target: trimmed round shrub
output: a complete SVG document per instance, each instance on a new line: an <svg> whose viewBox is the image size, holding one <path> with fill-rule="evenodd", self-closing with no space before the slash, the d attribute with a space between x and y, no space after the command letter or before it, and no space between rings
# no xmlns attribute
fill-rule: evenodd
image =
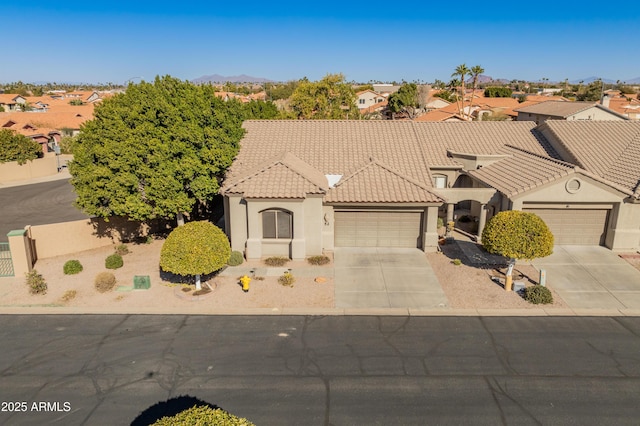
<svg viewBox="0 0 640 426"><path fill-rule="evenodd" d="M95 287L98 292L103 293L109 291L113 289L116 283L116 279L114 274L110 272L100 272L95 278L94 283Z"/></svg>
<svg viewBox="0 0 640 426"><path fill-rule="evenodd" d="M197 276L210 273L219 270L227 264L231 254L231 250L228 238L220 228L207 221L197 221L187 223L174 229L163 243L160 254L160 265L163 271L183 276Z"/></svg>
<svg viewBox="0 0 640 426"><path fill-rule="evenodd" d="M316 265L320 266L328 264L330 260L328 256L320 255L317 256L312 256L308 258L307 257L307 262L312 265Z"/></svg>
<svg viewBox="0 0 640 426"><path fill-rule="evenodd" d="M489 253L499 254L512 259L532 259L549 256L553 251L554 237L544 221L538 216L531 212L515 211L503 211L498 213L489 220L482 234L482 244Z"/></svg>
<svg viewBox="0 0 640 426"><path fill-rule="evenodd" d="M63 267L63 271L65 275L70 275L77 274L83 270L83 267L79 260L70 260L65 263Z"/></svg>
<svg viewBox="0 0 640 426"><path fill-rule="evenodd" d="M206 406L195 406L173 416L161 418L150 426L197 425L214 425L237 426L256 426L245 418L241 418L226 412L221 409L216 409Z"/></svg>
<svg viewBox="0 0 640 426"><path fill-rule="evenodd" d="M227 264L230 266L236 266L240 265L244 262L244 258L242 253L238 251L232 251L228 261Z"/></svg>
<svg viewBox="0 0 640 426"><path fill-rule="evenodd" d="M108 269L117 269L122 267L123 265L123 260L121 255L117 254L112 254L105 259L105 267Z"/></svg>
<svg viewBox="0 0 640 426"><path fill-rule="evenodd" d="M265 259L264 262L266 265L276 267L280 267L286 265L290 260L289 258L280 256L274 256Z"/></svg>
<svg viewBox="0 0 640 426"><path fill-rule="evenodd" d="M548 304L553 303L553 297L551 291L547 287L539 285L533 285L535 286L526 287L524 290L524 299L531 303L536 304Z"/></svg>
<svg viewBox="0 0 640 426"><path fill-rule="evenodd" d="M34 295L37 294L42 294L42 295L46 294L48 288L43 276L34 269L26 274L26 282L29 287L30 293Z"/></svg>

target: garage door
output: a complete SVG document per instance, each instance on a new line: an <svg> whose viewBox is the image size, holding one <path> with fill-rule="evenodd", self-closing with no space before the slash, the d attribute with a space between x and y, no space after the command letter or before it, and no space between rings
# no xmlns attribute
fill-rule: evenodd
<svg viewBox="0 0 640 426"><path fill-rule="evenodd" d="M555 244L576 245L603 245L605 241L606 232L609 210L603 209L525 209L525 211L535 213L543 219L554 235Z"/></svg>
<svg viewBox="0 0 640 426"><path fill-rule="evenodd" d="M365 211L335 211L335 246L340 247L402 247L415 248L419 246L422 212L397 212Z"/></svg>

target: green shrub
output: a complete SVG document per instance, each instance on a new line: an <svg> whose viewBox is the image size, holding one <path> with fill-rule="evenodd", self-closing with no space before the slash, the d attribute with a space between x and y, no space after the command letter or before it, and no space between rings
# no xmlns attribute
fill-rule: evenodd
<svg viewBox="0 0 640 426"><path fill-rule="evenodd" d="M266 265L276 267L280 267L286 265L289 261L290 259L286 257L276 256L273 257L265 258L264 262Z"/></svg>
<svg viewBox="0 0 640 426"><path fill-rule="evenodd" d="M452 264L456 266L460 266L462 263L462 261L460 259L456 258L457 259L453 259Z"/></svg>
<svg viewBox="0 0 640 426"><path fill-rule="evenodd" d="M221 269L227 264L231 254L231 248L227 237L222 230L211 223L206 221L194 221L173 229L163 244L160 255L160 265L163 271L185 276L199 276L203 274L208 274Z"/></svg>
<svg viewBox="0 0 640 426"><path fill-rule="evenodd" d="M524 290L524 298L529 302L535 304L548 304L553 303L553 297L551 291L547 287L539 285L533 285L535 286L526 287Z"/></svg>
<svg viewBox="0 0 640 426"><path fill-rule="evenodd" d="M121 244L115 247L115 254L117 254L121 256L123 256L130 253L128 246L125 244Z"/></svg>
<svg viewBox="0 0 640 426"><path fill-rule="evenodd" d="M296 280L294 276L290 273L288 271L278 278L278 281L281 285L286 286L293 286Z"/></svg>
<svg viewBox="0 0 640 426"><path fill-rule="evenodd" d="M440 228L444 226L444 219L442 217L438 217L437 220L437 227Z"/></svg>
<svg viewBox="0 0 640 426"><path fill-rule="evenodd" d="M117 254L112 254L105 259L105 267L108 269L117 269L122 267L123 265L123 260L121 255Z"/></svg>
<svg viewBox="0 0 640 426"><path fill-rule="evenodd" d="M244 262L244 258L242 253L238 251L232 251L228 261L227 260L227 264L230 266L236 266L240 265Z"/></svg>
<svg viewBox="0 0 640 426"><path fill-rule="evenodd" d="M329 257L324 255L319 255L317 256L312 256L308 258L307 257L307 262L312 265L325 265L329 263L330 261Z"/></svg>
<svg viewBox="0 0 640 426"><path fill-rule="evenodd" d="M63 269L64 274L67 275L77 274L83 270L83 266L81 265L80 261L76 260L69 260L64 264Z"/></svg>
<svg viewBox="0 0 640 426"><path fill-rule="evenodd" d="M31 294L46 294L47 290L47 285L42 275L40 274L34 269L26 274L26 282L29 287Z"/></svg>
<svg viewBox="0 0 640 426"><path fill-rule="evenodd" d="M108 292L106 291L111 291L114 287L116 283L116 279L114 274L110 272L100 272L95 278L94 284L97 291L101 293Z"/></svg>
<svg viewBox="0 0 640 426"><path fill-rule="evenodd" d="M255 425L246 419L235 416L220 409L216 409L206 406L195 406L173 416L161 418L150 426L196 425L214 425L237 426L253 426Z"/></svg>

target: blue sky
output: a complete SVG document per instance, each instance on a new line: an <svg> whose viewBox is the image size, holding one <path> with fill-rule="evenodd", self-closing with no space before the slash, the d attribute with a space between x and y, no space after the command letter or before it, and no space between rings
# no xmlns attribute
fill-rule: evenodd
<svg viewBox="0 0 640 426"><path fill-rule="evenodd" d="M598 76L622 81L640 77L640 56L636 45L640 18L636 2L624 0L591 6L575 1L502 2L454 1L429 2L408 0L399 2L366 1L278 2L187 1L179 2L147 1L41 1L33 0L4 5L0 13L3 33L12 35L4 39L0 62L0 82L21 81L121 82L137 76L151 81L157 75L170 75L183 79L191 79L210 74L233 75L245 74L283 81L307 77L315 81L328 73L342 72L349 81L449 80L454 69L458 64L481 65L486 74L495 78L562 81Z"/></svg>

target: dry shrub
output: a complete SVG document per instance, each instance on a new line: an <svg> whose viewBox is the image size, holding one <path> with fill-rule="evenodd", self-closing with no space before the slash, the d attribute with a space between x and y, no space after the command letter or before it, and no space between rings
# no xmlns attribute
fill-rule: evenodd
<svg viewBox="0 0 640 426"><path fill-rule="evenodd" d="M116 279L114 274L110 272L100 272L96 277L94 283L95 287L98 292L103 293L110 291L113 289L116 283Z"/></svg>

